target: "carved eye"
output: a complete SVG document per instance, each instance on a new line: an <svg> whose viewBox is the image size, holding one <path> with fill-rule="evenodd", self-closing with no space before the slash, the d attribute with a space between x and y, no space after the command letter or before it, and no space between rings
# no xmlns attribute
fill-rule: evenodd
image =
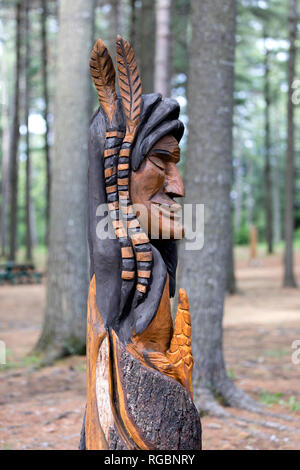
<svg viewBox="0 0 300 470"><path fill-rule="evenodd" d="M149 155L149 160L157 167L161 170L164 171L166 170L167 162L166 162L157 156L155 156L151 155L150 157Z"/></svg>

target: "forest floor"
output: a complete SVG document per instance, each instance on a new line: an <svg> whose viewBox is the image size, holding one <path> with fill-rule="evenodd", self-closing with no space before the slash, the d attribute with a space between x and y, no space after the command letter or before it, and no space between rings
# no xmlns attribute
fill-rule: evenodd
<svg viewBox="0 0 300 470"><path fill-rule="evenodd" d="M226 301L224 324L225 329L224 350L229 374L236 384L263 405L269 416L228 408L229 416L222 419L206 415L202 419L204 449L300 449L300 366L292 363L292 342L300 338L300 289L285 289L281 287L282 277L282 255L278 254L267 257L260 255L256 263L249 266L246 249L238 249L236 271L239 291L237 295L229 296ZM45 299L45 285L32 285L10 286L0 286L0 340L5 342L7 349L7 364L0 366L0 449L77 449L85 402L85 357L73 357L58 361L53 367L39 368L37 358L30 353L40 333ZM298 283L300 287L300 250L296 260Z"/></svg>

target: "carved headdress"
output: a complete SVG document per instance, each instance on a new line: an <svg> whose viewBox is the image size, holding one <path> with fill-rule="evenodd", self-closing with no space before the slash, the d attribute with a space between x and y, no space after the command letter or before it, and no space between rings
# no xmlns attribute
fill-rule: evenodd
<svg viewBox="0 0 300 470"><path fill-rule="evenodd" d="M173 135L179 142L183 134L183 125L179 118L179 105L175 100L163 99L160 94L142 95L142 87L133 50L128 42L119 36L116 43L118 78L120 94L117 94L115 86L115 69L107 48L101 39L97 41L91 54L90 69L97 90L100 107L93 117L90 128L89 151L90 156L89 175L89 240L91 259L91 275L96 274L97 303L105 324L117 331L121 339L128 341L133 331L140 333L149 325L159 305L167 272L170 276L170 294L174 295L175 285L175 274L177 261L176 244L168 239L164 243L150 240L142 228L134 212L130 198L129 185L131 171L137 171L148 152L159 139L166 135ZM116 239L100 240L97 236L97 225L102 217L96 217L97 207L106 202ZM113 290L114 295L106 295ZM120 276L115 275L119 268Z"/></svg>

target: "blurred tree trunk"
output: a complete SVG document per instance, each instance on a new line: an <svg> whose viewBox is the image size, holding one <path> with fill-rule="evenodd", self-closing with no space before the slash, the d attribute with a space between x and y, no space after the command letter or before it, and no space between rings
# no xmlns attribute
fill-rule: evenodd
<svg viewBox="0 0 300 470"><path fill-rule="evenodd" d="M136 39L137 19L137 15L136 0L130 0L130 32L129 30L130 43L133 48L135 48L136 43Z"/></svg>
<svg viewBox="0 0 300 470"><path fill-rule="evenodd" d="M181 256L182 264L180 285L186 288L191 306L192 320L193 352L195 363L194 372L196 403L200 409L213 413L224 412L214 398L216 394L232 406L254 407L253 401L235 386L226 373L223 351L223 331L222 326L225 296L228 272L228 255L230 251L231 235L231 218L230 195L232 172L232 133L236 5L233 0L201 0L192 0L192 34L190 56L190 69L188 98L189 108L189 125L188 146L185 175L186 203L201 203L205 205L204 246L200 251L184 251Z"/></svg>
<svg viewBox="0 0 300 470"><path fill-rule="evenodd" d="M243 176L242 153L242 146L239 142L238 146L235 160L236 164L235 169L235 178L236 196L234 206L234 230L239 231L241 227L242 217L243 190Z"/></svg>
<svg viewBox="0 0 300 470"><path fill-rule="evenodd" d="M51 180L51 170L49 138L49 123L48 119L49 107L48 73L48 58L47 35L47 18L48 14L47 7L47 0L41 0L41 44L42 46L41 51L42 55L41 59L42 63L42 81L44 105L43 112L43 116L45 124L44 145L44 149L46 165L46 189L45 193L46 205L46 219L45 242L46 246L48 243L49 228L50 214L50 202Z"/></svg>
<svg viewBox="0 0 300 470"><path fill-rule="evenodd" d="M161 93L165 97L169 95L170 90L169 75L170 53L170 18L171 0L156 0L156 34L155 57L154 87L154 91Z"/></svg>
<svg viewBox="0 0 300 470"><path fill-rule="evenodd" d="M284 286L289 287L296 287L296 282L294 274L293 247L294 217L294 105L292 99L293 90L292 86L295 74L296 46L297 27L298 21L297 0L289 0L289 37L290 45L288 65L288 129L287 146L286 165L285 188L285 244L284 267Z"/></svg>
<svg viewBox="0 0 300 470"><path fill-rule="evenodd" d="M138 25L137 55L138 64L141 77L142 77L143 89L143 93L152 93L154 88L154 68L155 46L155 2L152 0L142 0L139 20Z"/></svg>
<svg viewBox="0 0 300 470"><path fill-rule="evenodd" d="M89 105L89 77L88 70L89 56L92 45L92 37L94 4L94 0L62 0L59 5L59 22L55 108L55 136L51 194L51 208L46 309L42 334L36 347L36 351L45 353L44 361L48 362L65 355L83 352L85 344L85 332L86 304L88 285L87 228L87 180Z"/></svg>
<svg viewBox="0 0 300 470"><path fill-rule="evenodd" d="M32 221L33 217L32 213L31 188L31 165L30 142L29 122L30 104L30 81L31 77L30 66L30 56L31 52L30 47L30 37L29 0L25 0L25 49L26 47L25 55L25 112L26 134L26 199L26 261L32 261Z"/></svg>
<svg viewBox="0 0 300 470"><path fill-rule="evenodd" d="M235 270L234 248L234 239L232 227L231 223L230 230L230 237L229 258L228 262L227 281L227 292L232 295L236 293L237 291L236 283Z"/></svg>
<svg viewBox="0 0 300 470"><path fill-rule="evenodd" d="M277 153L274 159L273 172L273 182L274 180L273 189L273 215L274 213L273 221L273 225L274 243L277 244L282 240L281 216L280 191L281 193L281 177L280 173L278 153Z"/></svg>
<svg viewBox="0 0 300 470"><path fill-rule="evenodd" d="M10 181L9 174L9 132L10 122L9 118L10 112L10 108L8 100L7 78L4 70L2 68L2 81L1 85L2 95L1 100L2 106L1 113L2 125L1 123L2 131L2 154L1 171L2 175L1 186L1 194L2 198L1 207L1 218L0 222L1 230L1 256L6 257L7 239L7 222L9 199L9 185Z"/></svg>
<svg viewBox="0 0 300 470"><path fill-rule="evenodd" d="M15 72L14 99L12 113L12 125L10 139L10 154L9 158L10 164L10 236L9 257L11 261L15 261L17 240L17 223L18 201L18 155L19 137L20 115L19 106L20 108L20 86L21 64L21 41L22 19L22 2L18 1L16 5L16 23L15 46L16 61L15 68Z"/></svg>
<svg viewBox="0 0 300 470"><path fill-rule="evenodd" d="M265 81L264 88L265 110L265 167L264 171L265 181L265 194L266 232L267 250L269 254L273 254L273 222L272 199L272 183L271 176L270 147L270 107L271 103L270 92L270 77L269 79L270 65L269 63L270 59L270 52L265 45L264 64ZM267 36L265 33L264 38L265 44L266 42Z"/></svg>

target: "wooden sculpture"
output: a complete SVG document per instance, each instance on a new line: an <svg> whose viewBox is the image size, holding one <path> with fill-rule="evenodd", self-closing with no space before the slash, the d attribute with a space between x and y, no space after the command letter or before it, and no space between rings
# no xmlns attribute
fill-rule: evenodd
<svg viewBox="0 0 300 470"><path fill-rule="evenodd" d="M118 36L116 43L119 93L115 90L115 70L109 53L101 38L97 41L91 54L90 65L91 74L97 90L100 107L91 120L89 143L89 243L91 263L91 278L88 300L87 323L87 404L80 449L131 449L135 450L172 449L201 449L201 431L200 418L192 400L192 375L193 361L191 345L191 326L188 300L184 289L179 289L179 302L174 328L171 315L170 297L174 295L177 260L176 240L185 234L178 214L180 207L172 198L184 196L184 187L176 165L180 158L179 142L183 134L183 125L179 119L179 107L176 101L162 98L159 94L142 95L142 87L133 50L127 41ZM106 217L97 209L107 203L111 233L107 238L98 237L97 226ZM135 204L142 204L145 209L138 217L135 212ZM163 230L169 225L169 239L163 239ZM153 232L159 234L155 240L151 236Z"/></svg>

